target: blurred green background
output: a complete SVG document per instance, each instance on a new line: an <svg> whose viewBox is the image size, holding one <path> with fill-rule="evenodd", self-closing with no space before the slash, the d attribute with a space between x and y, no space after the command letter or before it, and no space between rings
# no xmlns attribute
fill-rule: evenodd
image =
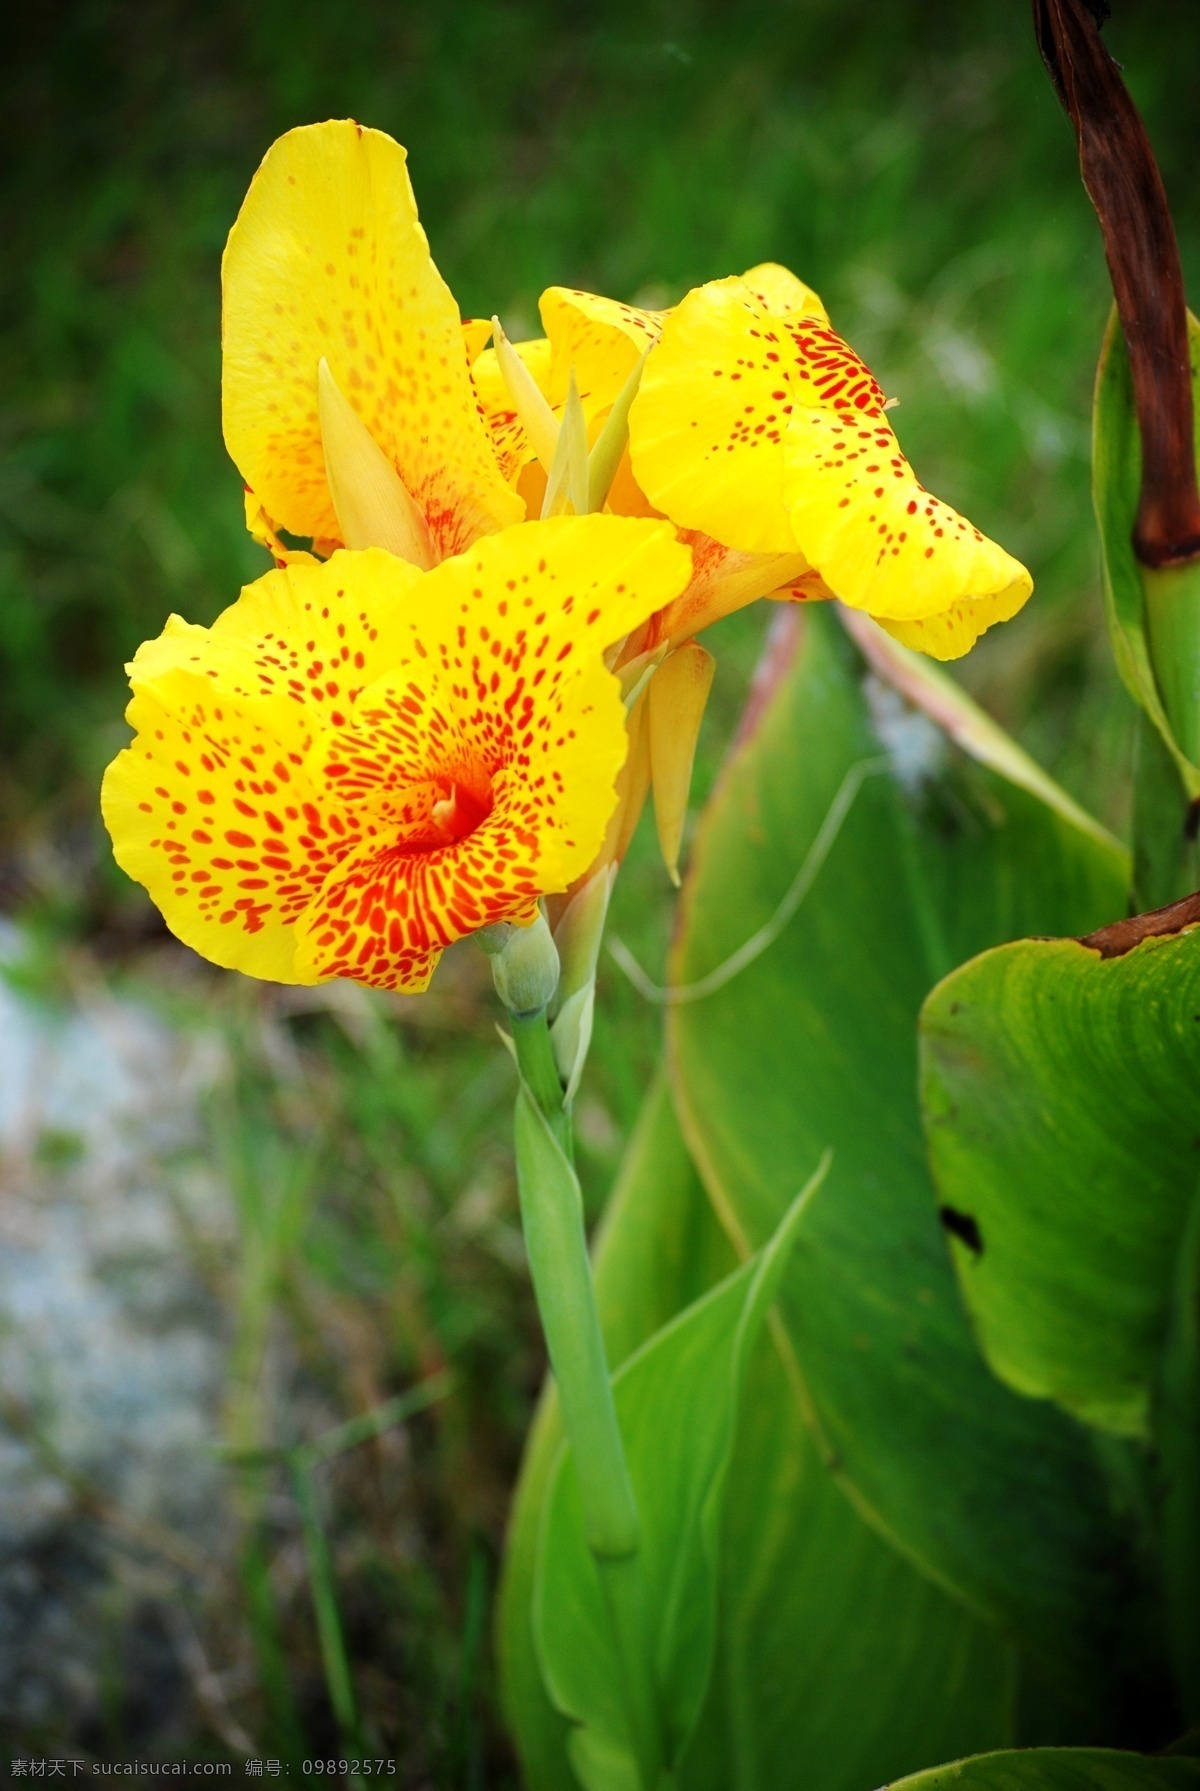
<svg viewBox="0 0 1200 1791"><path fill-rule="evenodd" d="M811 283L901 407L893 420L921 477L1032 567L1034 600L957 669L966 683L1076 795L1119 830L1127 823L1132 725L1104 643L1088 488L1089 392L1109 297L1098 232L1079 182L1072 137L1038 62L1024 0L631 0L423 5L410 0L86 1L21 8L9 21L0 73L0 900L22 929L10 973L32 1001L70 1006L84 984L154 1005L177 1028L218 1027L225 1066L207 1101L202 1156L220 1161L236 1216L236 1240L204 1265L229 1353L215 1420L228 1447L299 1442L305 1404L263 1378L269 1349L285 1348L290 1388L316 1389L325 1424L352 1416L449 1364L454 1389L408 1426L402 1459L368 1444L320 1492L365 1734L413 1786L513 1783L491 1691L487 1615L510 1485L542 1360L521 1255L506 1134L511 1072L494 1039L486 980L472 956L453 953L425 1002L300 1004L205 971L171 944L144 898L112 867L95 809L101 768L125 740L123 662L173 612L208 622L267 561L243 532L240 482L219 437L219 257L254 166L277 134L299 122L350 114L404 141L433 254L468 315L499 311L512 335L535 334L537 293L556 281L660 305L700 281L777 258ZM8 1713L17 1744L116 1754L141 1747L237 1757L236 1733L266 1749L336 1744L306 1573L286 1564L302 1532L286 1479L263 1464L228 1470L231 1579L182 1572L169 1595L187 1603L216 1672L228 1721L185 1685L168 1729L145 1715L142 1594L117 1592L115 1667L104 1695L34 1719ZM1191 292L1200 291L1200 42L1194 0L1118 0L1108 37L1149 124L1173 203ZM598 1210L657 1053L658 1020L609 964L580 1126L588 1199ZM712 782L769 618L763 605L714 631L721 666L698 765L697 801ZM618 893L614 926L653 970L660 967L673 901L644 824ZM26 1409L5 1419L55 1469L48 1419Z"/></svg>

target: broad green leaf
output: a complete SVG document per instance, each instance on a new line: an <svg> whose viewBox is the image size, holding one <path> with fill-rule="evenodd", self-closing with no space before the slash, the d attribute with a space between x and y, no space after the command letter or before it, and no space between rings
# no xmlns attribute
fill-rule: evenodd
<svg viewBox="0 0 1200 1791"><path fill-rule="evenodd" d="M1011 1742L1015 1655L998 1634L918 1572L860 1518L819 1457L775 1341L769 1334L761 1339L749 1373L726 1497L721 1549L720 1618L717 1657L705 1709L678 1776L681 1791L792 1791L802 1761L804 1791L865 1791L928 1762Z"/></svg>
<svg viewBox="0 0 1200 1791"><path fill-rule="evenodd" d="M573 1452L565 1445L552 1473L543 1511L534 1593L534 1632L542 1672L553 1700L581 1729L570 1741L571 1760L589 1791L624 1791L629 1776L622 1757L637 1758L628 1705L630 1682L636 1683L657 1725L663 1767L672 1769L696 1723L709 1681L716 1630L716 1554L723 1488L734 1438L744 1372L788 1260L803 1211L827 1170L824 1161L792 1202L765 1248L663 1328L619 1369L612 1382L640 1519L641 1541L636 1557L601 1569L588 1551ZM622 1661L613 1642L609 1605L614 1585L632 1607L633 1661Z"/></svg>
<svg viewBox="0 0 1200 1791"><path fill-rule="evenodd" d="M1177 1261L1170 1315L1154 1410L1154 1431L1161 1476L1161 1546L1174 1663L1185 1721L1200 1723L1200 1509L1200 1193L1192 1200ZM1200 1752L1200 1732L1196 1732L1181 1752Z"/></svg>
<svg viewBox="0 0 1200 1791"><path fill-rule="evenodd" d="M1157 1757L1092 1748L1042 1749L985 1754L915 1774L893 1785L890 1791L1200 1791L1200 1761Z"/></svg>
<svg viewBox="0 0 1200 1791"><path fill-rule="evenodd" d="M1164 1343L1176 1257L1188 1209L1200 1179L1200 931L1194 929L1146 941L1114 957L1071 939L1023 940L977 957L937 985L922 1014L923 1093L928 1144L940 1200L957 1215L952 1249L961 1284L984 1349L996 1372L1022 1392L1053 1398L1092 1423L1126 1435L1147 1433L1150 1395Z"/></svg>
<svg viewBox="0 0 1200 1791"><path fill-rule="evenodd" d="M679 1772L680 1791L768 1791L791 1782L796 1760L805 1761L808 1791L859 1791L927 1761L1006 1742L1013 1695L1011 1653L995 1634L923 1577L862 1521L819 1460L773 1342L763 1338L752 1359L730 1474L720 1546L719 1621L715 1669L698 1727ZM732 1252L687 1155L663 1084L652 1090L607 1211L597 1255L597 1294L610 1361L615 1365L734 1266ZM510 1529L500 1607L499 1645L506 1711L516 1734L529 1791L577 1791L566 1753L567 1724L547 1698L534 1651L530 1619L537 1531L545 1485L562 1437L553 1389L547 1389L528 1447Z"/></svg>
<svg viewBox="0 0 1200 1791"><path fill-rule="evenodd" d="M1152 722L1174 764L1188 797L1200 796L1200 771L1179 750L1165 712L1152 666L1146 630L1141 569L1133 552L1133 537L1141 481L1141 446L1128 355L1115 306L1103 342L1097 376L1093 425L1093 496L1101 542L1106 616L1114 658L1126 688ZM1189 314L1198 449L1200 445L1200 324Z"/></svg>
<svg viewBox="0 0 1200 1791"><path fill-rule="evenodd" d="M781 1302L825 1458L868 1519L927 1574L1020 1643L1030 1688L1068 1704L1052 1739L1122 1737L1126 1680L1155 1672L1131 1617L1130 1540L1113 1514L1088 1436L1063 1413L1016 1396L992 1376L970 1331L942 1238L923 1148L917 1097L917 1017L926 991L948 969L992 942L1024 934L1087 931L1124 910L1126 865L1119 851L992 769L961 760L921 716L906 715L891 692L871 689L875 726L861 688L860 663L829 614L816 611L750 737L733 757L698 838L671 975L677 986L705 978L775 912L853 767L875 759L886 742L901 774L866 778L807 897L776 943L711 996L674 1007L669 1035L682 1127L730 1233L751 1250L776 1226L800 1166L831 1145L834 1168L807 1215Z"/></svg>

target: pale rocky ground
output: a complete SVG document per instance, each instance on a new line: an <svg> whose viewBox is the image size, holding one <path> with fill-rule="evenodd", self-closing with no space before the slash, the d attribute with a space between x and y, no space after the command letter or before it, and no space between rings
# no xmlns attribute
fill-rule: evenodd
<svg viewBox="0 0 1200 1791"><path fill-rule="evenodd" d="M219 1453L221 1388L229 1321L197 1265L227 1257L235 1226L229 1197L200 1154L203 1098L222 1070L220 1041L178 1031L140 1002L113 996L97 978L83 976L71 997L50 1004L0 980L0 1732L27 1749L72 1737L84 1747L118 1740L149 1748L175 1745L193 1732L201 1710L233 1746L240 1739L202 1654L193 1617L211 1598L226 1567L227 1503ZM22 942L10 931L0 945L11 959Z"/></svg>

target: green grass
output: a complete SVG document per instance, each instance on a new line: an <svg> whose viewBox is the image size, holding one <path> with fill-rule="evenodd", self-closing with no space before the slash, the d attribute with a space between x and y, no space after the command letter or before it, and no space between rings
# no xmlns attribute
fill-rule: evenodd
<svg viewBox="0 0 1200 1791"><path fill-rule="evenodd" d="M122 661L174 611L207 622L266 564L242 529L240 482L219 440L219 262L223 240L256 163L276 134L298 122L349 113L405 141L434 254L468 314L499 310L514 334L532 333L540 288L556 281L655 302L764 258L782 259L821 291L835 319L901 401L896 425L921 475L1031 565L1038 591L1021 618L988 638L960 674L1076 794L1119 827L1128 811L1130 712L1107 661L1087 486L1089 385L1109 298L1097 230L1079 183L1071 136L1037 61L1023 0L769 0L425 5L267 0L255 7L81 0L21 14L0 71L5 250L0 271L0 891L53 941L85 942L143 984L157 975L141 954L161 938L147 903L112 867L94 812L99 772L124 740ZM243 1246L221 1286L236 1321L229 1436L243 1448L276 1439L256 1365L279 1327L324 1408L346 1418L448 1363L455 1391L412 1424L408 1478L382 1443L365 1446L370 1472L330 1464L322 1495L363 1722L407 1751L414 1785L504 1782L480 1612L493 1579L507 1495L542 1360L520 1257L507 1138L510 1069L494 1041L484 971L460 954L436 1000L392 1014L277 1013L269 996L207 977L188 1000L222 1014L243 1066L214 1125L242 1211ZM334 1745L311 1602L281 1586L272 1469L242 1486L245 1575L227 1630L254 1633L265 1690L248 1696L242 1720ZM1119 0L1110 36L1148 118L1173 199L1192 290L1200 289L1200 192L1195 181L1200 43L1189 0ZM658 1017L608 965L579 1125L588 1203L598 1208L657 1051ZM715 632L720 668L698 765L701 798L733 728L766 618L763 605ZM670 926L671 898L644 826L618 890L613 925L655 970ZM294 1051L286 1076L261 1044L268 1019Z"/></svg>

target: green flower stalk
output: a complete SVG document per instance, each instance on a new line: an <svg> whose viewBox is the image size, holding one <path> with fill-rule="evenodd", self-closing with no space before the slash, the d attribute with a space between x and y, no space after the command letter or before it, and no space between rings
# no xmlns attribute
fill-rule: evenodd
<svg viewBox="0 0 1200 1791"><path fill-rule="evenodd" d="M559 981L559 953L541 912L530 928L512 927L501 941L494 933L480 938L492 957L494 983L510 1017L515 1057L522 1080L515 1111L516 1159L523 1226L534 1289L576 1462L590 1545L597 1557L614 1560L636 1552L638 1520L615 1412L595 1300L579 1185L571 1161L570 1128L546 1013Z"/></svg>
<svg viewBox="0 0 1200 1791"><path fill-rule="evenodd" d="M480 938L491 958L496 989L509 1012L514 1053L521 1078L514 1115L514 1140L522 1224L532 1281L577 1477L587 1541L600 1578L622 1674L626 1710L644 1791L656 1786L661 1772L661 1740L654 1702L652 1664L645 1656L641 1577L637 1557L641 1527L617 1417L596 1300L579 1184L573 1166L568 1094L557 1063L547 1013L559 986L560 956L543 913L528 928L493 929ZM583 947L593 969L606 902L586 902L597 938ZM605 897L610 878L600 872Z"/></svg>

